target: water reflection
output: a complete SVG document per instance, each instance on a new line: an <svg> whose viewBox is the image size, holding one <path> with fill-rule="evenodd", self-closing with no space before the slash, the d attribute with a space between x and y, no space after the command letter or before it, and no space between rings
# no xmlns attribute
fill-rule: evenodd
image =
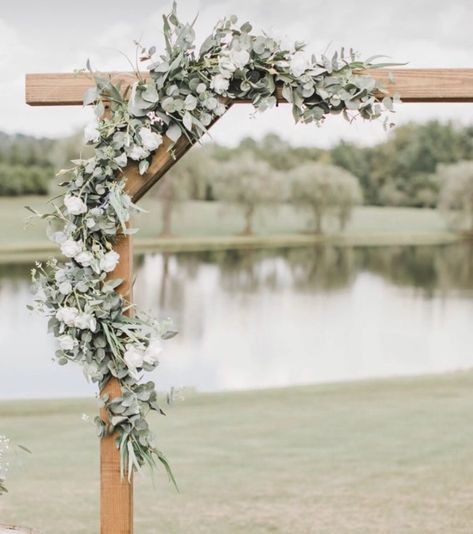
<svg viewBox="0 0 473 534"><path fill-rule="evenodd" d="M470 243L445 246L362 248L324 246L271 251L229 251L171 254L151 254L138 258L135 297L139 305L156 315L173 317L181 334L169 343L156 377L162 390L175 386L191 386L201 390L214 390L263 387L392 375L438 372L473 366L473 328L473 247ZM28 266L0 266L0 304L3 320L0 326L2 353L0 364L0 397L41 397L91 394L95 387L86 385L75 367L60 368L50 362L54 343L44 334L44 321L24 309L29 299Z"/></svg>

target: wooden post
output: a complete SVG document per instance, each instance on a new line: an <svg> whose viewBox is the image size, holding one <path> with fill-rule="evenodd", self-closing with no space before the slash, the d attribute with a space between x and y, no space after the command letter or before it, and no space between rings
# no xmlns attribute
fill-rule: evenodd
<svg viewBox="0 0 473 534"><path fill-rule="evenodd" d="M133 481L129 482L127 477L122 480L120 474L120 456L116 444L116 435L106 437L101 440L100 453L100 468L101 480L100 484L101 534L133 534ZM128 302L132 301L132 289L131 285L133 256L132 249L132 240L131 236L120 235L113 249L120 254L119 262L115 270L110 274L108 278L121 278L124 282L118 287L118 291ZM100 394L108 394L110 398L121 396L121 389L117 379L111 378ZM107 421L107 415L102 408L101 417Z"/></svg>

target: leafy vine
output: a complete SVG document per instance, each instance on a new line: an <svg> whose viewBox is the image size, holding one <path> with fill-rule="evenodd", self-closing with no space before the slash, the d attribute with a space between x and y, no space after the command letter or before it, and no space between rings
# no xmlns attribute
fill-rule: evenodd
<svg viewBox="0 0 473 534"><path fill-rule="evenodd" d="M96 120L87 126L84 133L86 141L96 149L92 158L74 160L72 168L62 171L64 194L52 202L53 212L42 216L48 220L49 236L59 247L65 261L51 260L33 270L33 278L38 287L34 306L49 317L49 329L58 339L56 359L59 364L80 363L87 378L103 387L111 377L118 378L123 395L112 399L102 395L101 401L108 414L108 422L96 417L100 437L116 433L123 474L129 474L147 464L153 468L159 460L173 478L168 463L155 444L147 419L148 412L162 413L153 381L143 382L144 374L156 368L162 348L161 340L174 336L169 321L158 322L137 311L130 316L132 305L116 291L121 282L113 273L120 259L113 247L118 235L131 233L130 219L138 209L126 191L127 166L137 165L141 174L146 174L155 151L162 145L164 135L173 144L183 135L193 144L200 140L214 120L225 113L228 103L236 99L251 102L257 111L264 111L276 105L279 95L289 102L296 122L321 124L329 114L341 114L350 121L357 116L371 121L392 110L393 100L375 79L363 73L364 69L385 66L373 63L377 57L362 62L352 51L336 53L331 57L308 55L302 42L286 45L266 34L255 35L249 22L239 26L235 15L220 21L197 52L193 24L179 22L174 3L171 14L164 16L164 51L158 55L155 47L147 49L140 46L141 60L147 64L149 75L145 77L137 70L137 82L125 91L108 77L92 73L96 83L85 95L83 104L94 105ZM109 103L110 111L104 116L104 99Z"/></svg>

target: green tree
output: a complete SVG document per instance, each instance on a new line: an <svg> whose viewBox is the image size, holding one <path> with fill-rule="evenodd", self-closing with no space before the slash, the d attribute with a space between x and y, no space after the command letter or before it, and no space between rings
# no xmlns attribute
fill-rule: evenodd
<svg viewBox="0 0 473 534"><path fill-rule="evenodd" d="M349 219L354 205L361 203L362 195L357 178L343 169L335 166L319 163L305 163L290 171L289 176L291 187L291 199L296 204L311 212L313 219L315 233L322 233L324 217L330 212L338 217L342 230L346 225Z"/></svg>
<svg viewBox="0 0 473 534"><path fill-rule="evenodd" d="M242 235L251 235L253 231L253 219L257 205L273 203L281 198L281 182L280 175L265 161L259 160L250 152L242 152L236 157L214 166L213 171L210 177L215 198L221 201L239 204L243 210L245 223Z"/></svg>
<svg viewBox="0 0 473 534"><path fill-rule="evenodd" d="M211 195L211 185L208 178L210 173L210 169L215 165L212 155L212 147L204 146L196 146L172 167L159 182L153 194L161 200L161 217L162 221L161 230L161 237L168 237L172 235L172 217L175 210L180 202L191 199L196 200L208 200Z"/></svg>
<svg viewBox="0 0 473 534"><path fill-rule="evenodd" d="M469 231L473 233L473 161L463 161L450 165L439 165L436 175L441 185L439 203L439 207L442 212L449 216L453 224L463 227L465 224Z"/></svg>

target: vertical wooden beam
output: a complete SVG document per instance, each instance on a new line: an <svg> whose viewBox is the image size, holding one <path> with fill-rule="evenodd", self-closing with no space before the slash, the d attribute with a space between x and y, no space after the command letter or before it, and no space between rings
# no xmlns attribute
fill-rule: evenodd
<svg viewBox="0 0 473 534"><path fill-rule="evenodd" d="M101 494L100 514L101 534L133 534L133 479L129 483L127 477L122 480L120 474L120 456L116 444L116 436L109 436L101 439L100 454ZM120 254L120 260L115 270L108 277L113 279L120 278L124 282L118 287L118 291L128 302L132 301L132 265L133 261L132 240L131 236L120 235L113 249ZM117 379L111 378L100 394L108 394L111 399L121 395L121 388ZM101 416L106 421L107 416L102 409Z"/></svg>

